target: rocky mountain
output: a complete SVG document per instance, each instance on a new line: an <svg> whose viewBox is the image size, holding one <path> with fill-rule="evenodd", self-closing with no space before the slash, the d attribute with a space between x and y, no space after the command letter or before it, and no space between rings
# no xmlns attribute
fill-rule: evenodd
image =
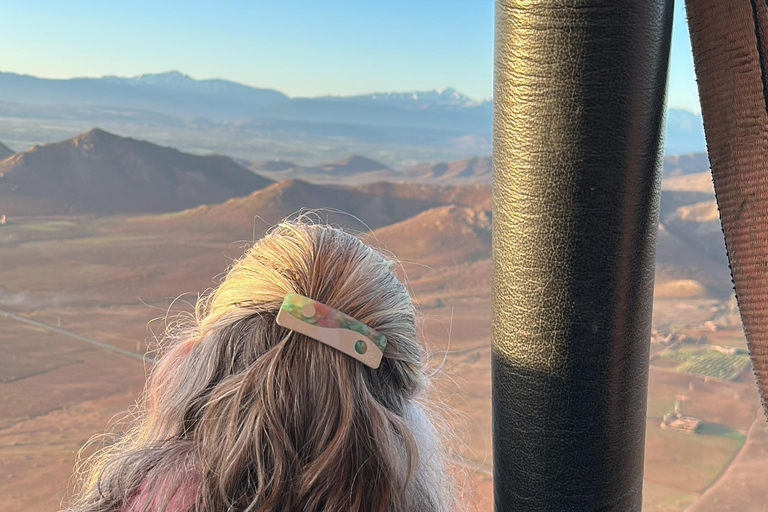
<svg viewBox="0 0 768 512"><path fill-rule="evenodd" d="M14 154L15 152L2 143L0 141L0 160L2 160Z"/></svg>
<svg viewBox="0 0 768 512"><path fill-rule="evenodd" d="M664 180L661 195L660 222L657 240L656 269L657 281L656 294L682 297L689 293L698 293L715 297L726 297L731 293L732 287L724 239L720 224L716 202L709 172L677 176Z"/></svg>
<svg viewBox="0 0 768 512"><path fill-rule="evenodd" d="M346 227L353 230L363 232L401 221L442 204L435 201L389 195L375 195L349 187L314 184L295 179L290 179L269 186L244 197L230 199L220 204L206 205L165 216L163 222L181 229L211 229L236 233L240 237L252 232L259 232L287 217L293 217L312 209L314 219Z"/></svg>
<svg viewBox="0 0 768 512"><path fill-rule="evenodd" d="M419 261L426 265L443 266L471 263L475 261L490 258L491 236L491 212L468 207L453 205L448 205L430 209L401 222L384 227L375 231L369 238L375 238L375 243L390 250L401 259L411 261Z"/></svg>
<svg viewBox="0 0 768 512"><path fill-rule="evenodd" d="M415 293L422 306L441 307L447 300L477 297L489 297L491 282L491 213L485 210L454 205L448 205L430 209L401 222L380 228L362 237L366 242L394 255L398 260L401 277Z"/></svg>
<svg viewBox="0 0 768 512"><path fill-rule="evenodd" d="M490 257L489 211L491 204L491 190L488 184L447 186L418 183L373 183L356 187L369 193L428 199L448 205L431 209L402 222L378 229L368 239L372 242L389 249L404 261L409 280L416 282L424 289L444 290L453 281L467 287L476 286L472 276L477 276L478 283L484 283L490 274L490 263L486 267L483 260ZM661 194L661 207L656 256L656 297L661 298L686 297L727 297L731 291L730 275L714 195L711 191L700 191L695 186L690 190L663 190ZM449 268L450 279L436 279L432 268Z"/></svg>
<svg viewBox="0 0 768 512"><path fill-rule="evenodd" d="M667 230L679 239L721 265L728 266L727 254L717 204L713 198L708 200L685 204L663 214L661 220Z"/></svg>
<svg viewBox="0 0 768 512"><path fill-rule="evenodd" d="M703 249L701 245L680 236L680 230L671 230L663 222L659 227L657 236L655 296L659 298L678 298L688 296L727 298L732 290L732 286L728 264L717 257L712 258L714 246L722 245L724 255L725 247L722 241L713 244L710 250Z"/></svg>
<svg viewBox="0 0 768 512"><path fill-rule="evenodd" d="M233 198L219 204L203 205L183 211L135 218L123 228L134 232L184 232L197 239L234 240L252 240L282 219L309 212L312 219L337 225L362 233L365 240L395 255L401 261L403 276L426 302L474 296L486 292L490 285L491 217L491 187L487 184L443 186L429 183L381 182L352 186L317 184L292 179L276 183L245 196ZM713 194L694 190L663 190L656 253L656 298L708 297L722 298L730 295L731 283Z"/></svg>
<svg viewBox="0 0 768 512"><path fill-rule="evenodd" d="M68 140L35 147L0 161L0 212L9 215L97 214L164 212L184 209L203 204L220 202L232 197L245 195L268 185L272 182L246 169L225 156L196 156L146 142L118 136L95 129Z"/></svg>
<svg viewBox="0 0 768 512"><path fill-rule="evenodd" d="M490 220L490 185L462 185L450 187L422 184L396 183L376 183L357 187L370 193L426 198L450 205L433 208L407 220L375 230L366 240L390 250L402 260L408 279L422 290L433 290L439 295L449 289L460 295L462 287L469 289L490 283ZM661 212L656 251L656 298L695 297L728 297L732 288L723 238L713 194L692 190L664 190L661 195ZM449 269L435 273L434 268Z"/></svg>
<svg viewBox="0 0 768 512"><path fill-rule="evenodd" d="M468 272L490 275L482 262L490 255L491 157L475 157L448 163L412 167L396 171L367 157L353 156L335 162L304 167L288 161L264 161L252 167L281 182L273 183L224 156L196 156L96 129L64 142L35 147L0 161L0 213L15 215L92 214L172 212L144 219L158 228L212 233L242 240L284 219L313 209L315 218L362 232L374 230L371 236L405 260L418 261L427 266L451 267L458 282L471 282ZM663 181L657 254L657 290L663 297L682 293L715 296L730 294L728 266L709 172L693 172L708 162L700 154L666 158L666 177ZM425 267L411 271L414 277L428 279ZM289 177L297 175L315 177L315 183Z"/></svg>

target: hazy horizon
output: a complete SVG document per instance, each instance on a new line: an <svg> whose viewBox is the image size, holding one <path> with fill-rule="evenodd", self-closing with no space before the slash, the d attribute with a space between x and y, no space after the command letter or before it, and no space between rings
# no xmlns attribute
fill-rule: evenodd
<svg viewBox="0 0 768 512"><path fill-rule="evenodd" d="M303 0L286 5L263 2L228 2L215 5L185 4L174 1L159 6L140 0L129 5L97 3L93 0L64 4L49 0L36 0L36 9L0 1L0 16L7 22L0 36L0 45L15 50L4 56L3 71L53 79L96 78L107 76L131 77L177 70L197 80L222 79L257 88L275 89L291 97L353 96L383 92L410 92L452 88L476 101L492 98L493 36L493 2L478 3L394 0L384 9L341 0L319 4ZM668 106L699 113L700 109L683 2L676 0L670 61Z"/></svg>
<svg viewBox="0 0 768 512"><path fill-rule="evenodd" d="M256 89L265 90L272 90L280 92L292 99L312 99L330 97L345 97L364 96L376 94L405 94L431 92L441 92L449 90L453 90L473 101L481 102L491 101L493 97L476 97L466 94L461 90L453 86L435 87L430 89L386 90L381 89L351 94L326 94L315 96L293 96L279 89L254 85L241 82L218 76L203 78L197 77L179 69L169 69L161 72L141 73L133 75L121 75L109 74L89 76L51 77L19 72L0 68L0 73L15 74L45 80L67 80L119 78L124 79L138 79L149 76L158 76L174 74L178 74L199 82L213 80L221 80Z"/></svg>

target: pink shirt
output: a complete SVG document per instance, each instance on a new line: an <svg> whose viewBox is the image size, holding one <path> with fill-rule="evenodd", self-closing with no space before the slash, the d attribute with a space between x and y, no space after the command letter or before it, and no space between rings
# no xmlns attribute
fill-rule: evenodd
<svg viewBox="0 0 768 512"><path fill-rule="evenodd" d="M197 479L195 478L184 483L173 496L166 507L166 512L187 512L192 509L195 503L197 490ZM145 484L142 484L126 505L122 508L120 512L141 512L149 499L148 493ZM159 495L152 504L148 510L151 512L159 511L162 504L163 496L163 492L159 492Z"/></svg>

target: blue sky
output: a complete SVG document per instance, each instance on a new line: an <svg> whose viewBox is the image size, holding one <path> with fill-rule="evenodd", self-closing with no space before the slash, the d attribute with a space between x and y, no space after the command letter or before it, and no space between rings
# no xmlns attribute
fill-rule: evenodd
<svg viewBox="0 0 768 512"><path fill-rule="evenodd" d="M493 0L389 0L383 3L366 0L207 0L118 1L0 0L0 70L53 78L114 75L125 76L177 70L197 78L223 78L258 87L274 88L293 96L343 95L385 91L406 91L453 87L476 99L491 97L492 89ZM682 0L676 0L668 105L699 112L698 101Z"/></svg>

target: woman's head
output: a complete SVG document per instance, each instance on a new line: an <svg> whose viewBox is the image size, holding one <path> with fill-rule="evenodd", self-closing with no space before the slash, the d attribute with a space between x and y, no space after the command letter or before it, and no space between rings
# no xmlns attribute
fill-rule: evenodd
<svg viewBox="0 0 768 512"><path fill-rule="evenodd" d="M328 226L297 221L280 223L235 262L218 288L198 302L194 324L170 343L150 375L138 425L119 442L96 456L90 481L82 495L79 510L107 510L124 505L140 485L160 509L178 492L193 492L198 510L309 511L429 511L449 508L442 453L427 415L416 400L425 388L424 354L417 338L415 311L407 290L395 276L392 262L351 234ZM276 324L275 319L286 293L301 294L350 315L387 337L387 346L380 367L374 370L330 347Z"/></svg>

